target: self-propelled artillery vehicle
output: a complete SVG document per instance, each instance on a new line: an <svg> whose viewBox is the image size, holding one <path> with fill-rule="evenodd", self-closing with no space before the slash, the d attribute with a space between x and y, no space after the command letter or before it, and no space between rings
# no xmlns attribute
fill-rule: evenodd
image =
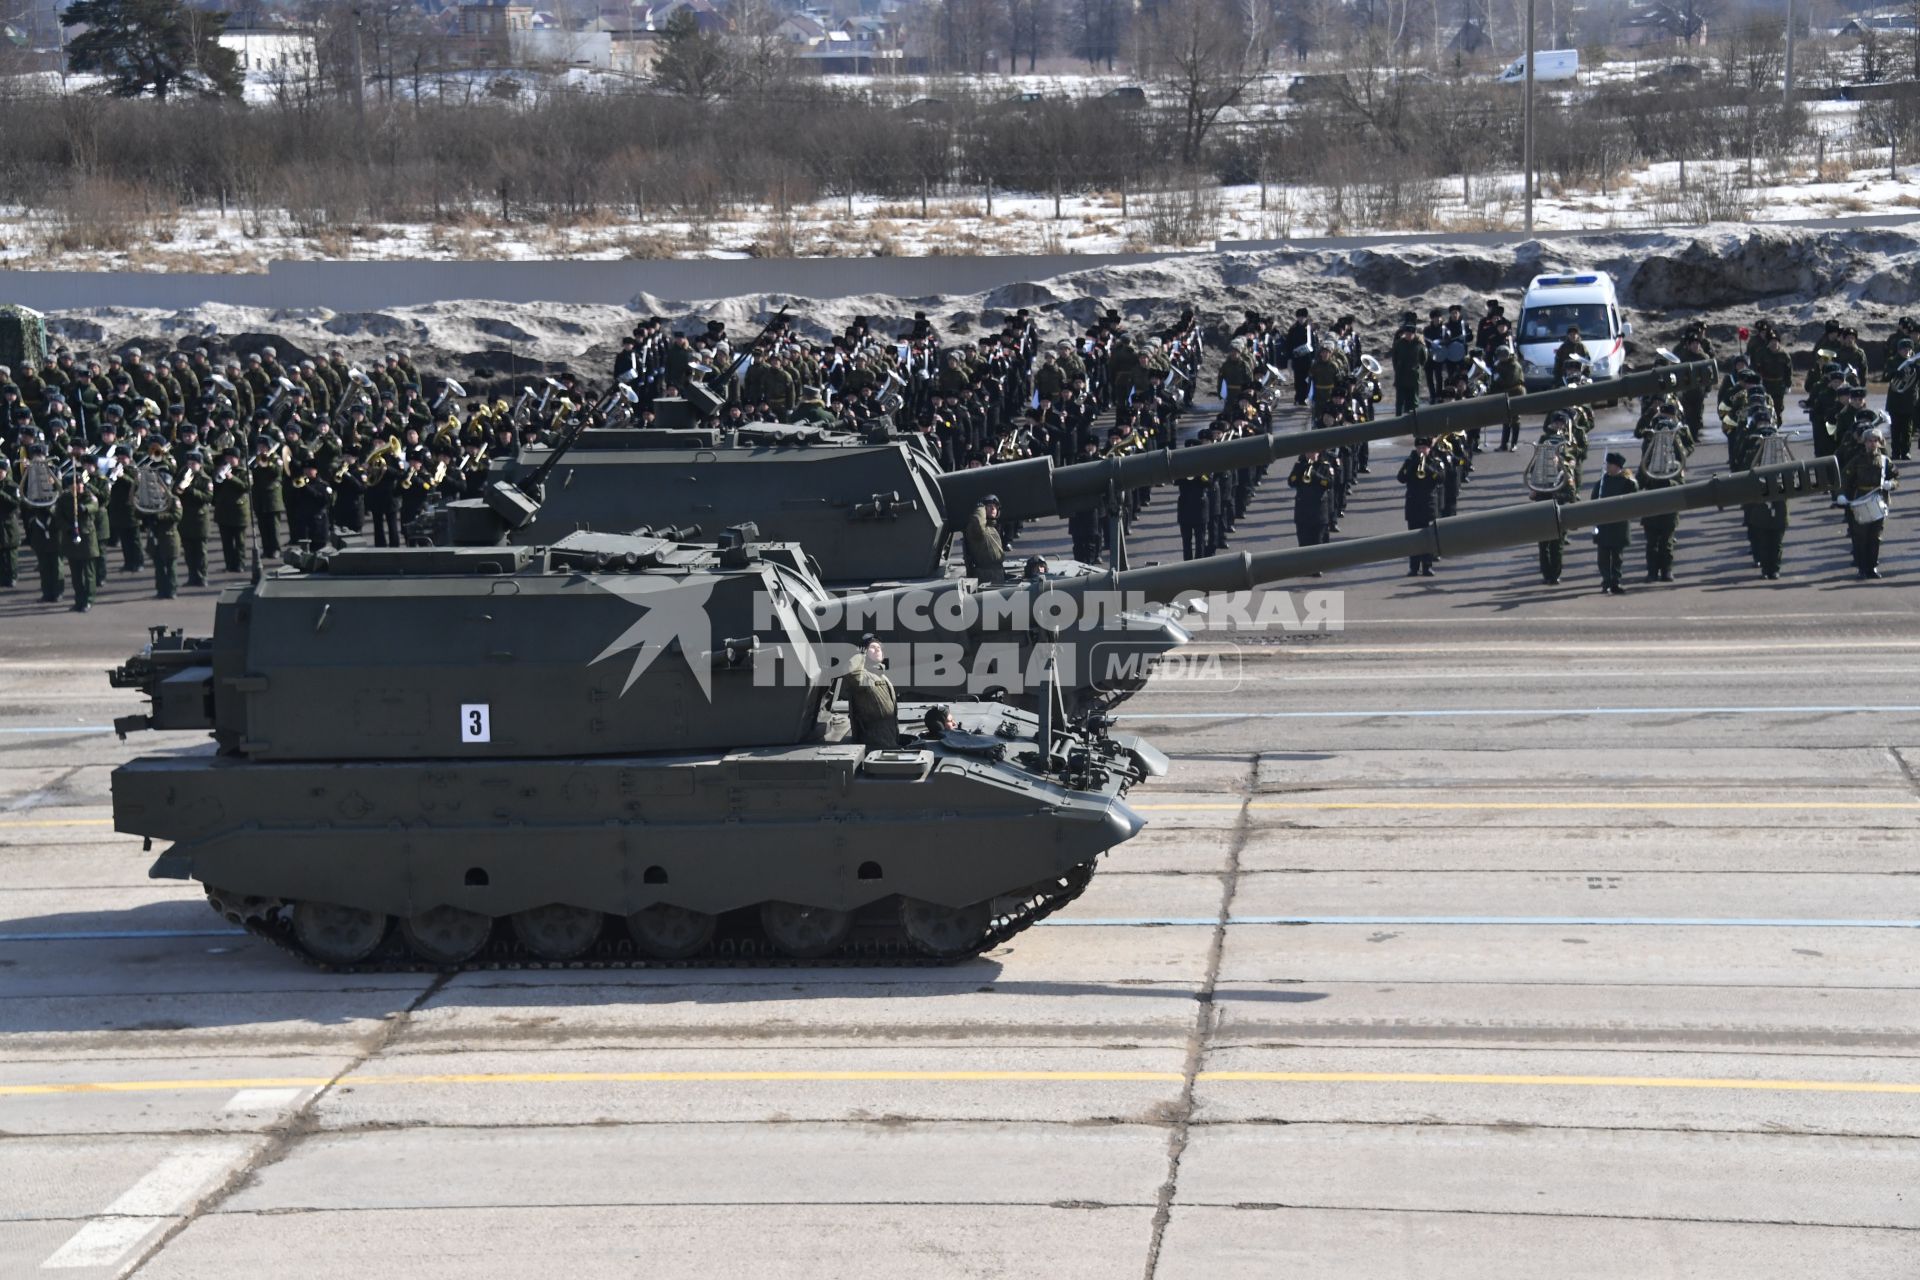
<svg viewBox="0 0 1920 1280"><path fill-rule="evenodd" d="M945 577L949 543L985 496L997 496L1007 522L1065 516L1102 506L1118 510L1117 494L1194 475L1264 466L1305 452L1417 434L1436 435L1498 425L1609 399L1715 383L1713 363L1660 366L1602 383L1573 385L1524 396L1493 395L1427 406L1405 415L1314 431L1260 435L1189 448L1151 451L1060 467L1045 456L946 473L918 439L871 440L818 426L754 423L735 429L690 427L589 430L575 442L545 487L540 520L507 532L508 540L524 545L549 543L578 530L621 533L642 525L721 529L752 522L768 540L800 543L815 560L822 580L838 588ZM517 482L548 462L551 450L537 446L495 463L492 480Z"/></svg>
<svg viewBox="0 0 1920 1280"><path fill-rule="evenodd" d="M812 619L825 594L793 544L758 544L739 529L717 550L649 537L574 533L551 547L359 549L294 557L289 566L220 599L211 638L162 631L112 676L116 687L141 689L152 705L115 728L210 732L205 748L135 759L112 774L115 829L171 843L150 874L199 880L223 917L328 966L948 959L981 953L1062 906L1084 889L1098 858L1142 829L1127 793L1168 766L1161 753L1094 716L1065 717L1049 695L1032 711L947 698L959 728L926 724L927 706L899 703L899 743L854 742L834 699L843 664ZM1136 570L1148 592L1227 587L1411 554L1459 555L1607 521L1795 495L1833 477L1825 459L1562 508L1546 501L1353 542Z"/></svg>

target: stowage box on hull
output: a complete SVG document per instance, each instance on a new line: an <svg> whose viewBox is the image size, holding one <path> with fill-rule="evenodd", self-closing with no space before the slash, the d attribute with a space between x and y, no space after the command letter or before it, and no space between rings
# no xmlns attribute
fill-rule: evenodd
<svg viewBox="0 0 1920 1280"><path fill-rule="evenodd" d="M1119 797L1119 778L1102 791L1071 791L999 762L932 750L874 753L852 745L812 745L693 757L264 764L210 755L140 758L115 771L112 782L117 829L175 842L153 867L154 876L192 878L231 894L324 902L407 918L443 905L495 917L556 903L625 915L661 902L713 915L773 899L849 911L893 895L956 907L981 902L1082 865L1136 833L1144 823Z"/></svg>

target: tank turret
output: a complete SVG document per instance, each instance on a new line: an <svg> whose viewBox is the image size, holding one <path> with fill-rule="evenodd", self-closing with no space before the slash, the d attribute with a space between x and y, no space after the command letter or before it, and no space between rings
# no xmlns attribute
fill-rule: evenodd
<svg viewBox="0 0 1920 1280"><path fill-rule="evenodd" d="M1310 431L1273 434L1058 467L1044 457L945 473L918 438L878 443L849 433L800 425L754 424L738 429L588 431L552 474L537 521L504 527L498 537L532 546L579 529L621 532L642 524L697 524L710 530L754 522L769 539L803 543L827 583L840 587L943 577L949 539L987 493L1000 497L1003 519L1021 521L1085 511L1116 493L1200 473L1261 466L1317 448L1491 426L1568 407L1686 385L1712 385L1712 362L1664 366L1601 383L1570 386L1525 396L1496 395L1432 406L1398 417ZM550 450L533 447L495 466L494 480L513 482L549 462Z"/></svg>
<svg viewBox="0 0 1920 1280"><path fill-rule="evenodd" d="M1567 507L1544 502L1451 519L1403 534L980 591L968 584L836 598L813 577L803 549L736 527L707 547L660 537L579 533L548 547L359 549L291 557L285 569L222 596L210 638L160 630L112 679L149 697L148 711L116 720L117 730L200 730L213 740L199 751L137 758L112 774L115 829L171 843L151 874L200 880L222 916L333 967L661 961L972 956L1028 926L1084 889L1097 858L1143 827L1124 799L1134 785L1166 771L1166 757L1095 716L1062 714L1113 692L1116 683L1093 660L1118 643L1157 657L1188 639L1182 628L1072 620L1096 590L1145 607L1190 592L1247 589L1317 570L1423 553L1456 555L1699 506L1785 500L1834 483L1835 464L1823 458ZM871 632L914 640L926 631L869 624L846 605L924 607L939 640L968 661L997 644L1028 679L1015 692L1035 708L966 700L965 679L920 687L917 669L891 685L849 661ZM884 712L852 740L835 694ZM913 700L917 692L949 704L955 725ZM976 626L947 607L984 604ZM1147 678L1138 665L1122 670L1119 688Z"/></svg>

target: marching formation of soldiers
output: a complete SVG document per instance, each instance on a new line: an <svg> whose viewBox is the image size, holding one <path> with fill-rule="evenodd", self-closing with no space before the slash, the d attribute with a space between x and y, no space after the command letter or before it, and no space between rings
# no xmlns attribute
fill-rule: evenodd
<svg viewBox="0 0 1920 1280"><path fill-rule="evenodd" d="M1062 464L1173 446L1202 380L1202 327L1191 309L1170 326L1138 334L1109 309L1076 337L1046 342L1024 309L986 336L948 343L922 312L907 332L888 336L861 318L827 340L803 338L781 314L752 340L736 342L719 321L688 335L648 318L623 339L605 388L569 372L499 381L472 394L453 378L424 379L403 348L360 366L335 349L316 359L281 359L272 345L214 362L205 346L148 359L137 347L89 361L57 349L39 369L0 370L0 588L15 585L22 546L35 557L42 599L86 611L109 572L140 573L151 563L156 596L239 572L294 547L314 550L369 529L374 546L400 545L438 501L481 493L493 460L585 428L650 425L665 400L708 427L767 420L919 440L949 470L1042 456ZM1250 311L1231 333L1214 382L1221 406L1188 445L1268 433L1288 387L1318 428L1373 418L1390 367L1397 413L1430 402L1525 390L1511 323L1496 299L1472 322L1461 305L1402 315L1380 362L1349 315L1322 330L1304 307L1288 323ZM1884 409L1867 406L1868 358L1855 330L1830 321L1802 384L1816 453L1838 458L1854 565L1862 578L1876 577L1890 498L1920 415L1920 325L1903 320L1886 345ZM1643 400L1635 432L1643 447L1638 468L1612 453L1589 493L1583 478L1593 415L1582 407L1548 417L1524 476L1530 497L1565 502L1676 483L1707 430L1705 389ZM1781 424L1795 366L1777 329L1761 321L1729 361L1714 400L1733 468L1789 458ZM1453 515L1483 447L1477 430L1419 439L1397 473L1410 529ZM1371 458L1363 443L1301 455L1287 476L1300 545L1330 541ZM1259 468L1182 478L1176 513L1186 558L1226 550L1263 477ZM1141 488L1069 518L1076 558L1096 562L1153 497ZM1770 580L1782 571L1786 505L1752 505L1743 514L1756 567ZM994 575L1019 528L977 511L963 543L975 572ZM1643 522L1647 582L1673 581L1678 523L1673 516ZM1621 592L1627 529L1608 525L1597 532L1602 589ZM1589 354L1572 328L1553 357L1561 384L1589 378ZM1682 330L1672 354L1681 361L1716 358L1703 323ZM1540 546L1540 574L1550 584L1564 573L1564 540ZM1508 423L1496 450L1519 449L1519 423ZM1408 576L1433 576L1433 560L1416 556Z"/></svg>
<svg viewBox="0 0 1920 1280"><path fill-rule="evenodd" d="M215 368L204 346L149 363L139 348L83 363L62 349L37 370L0 369L0 417L8 426L0 484L0 586L13 585L17 549L23 541L37 560L42 600L56 603L72 588L72 609L85 611L111 570L140 573L151 560L156 596L172 597L184 566L187 587L207 584L210 547L217 542L221 570L239 574L257 557L277 557L284 544L317 549L372 520L377 545L399 542L399 526L451 487L478 492L490 455L517 447L510 428L495 435L492 421L503 406L480 404L462 420L454 411L459 384L446 380L432 400L423 395L407 350L396 350L368 369L349 364L337 349L321 360L280 361L271 345Z"/></svg>

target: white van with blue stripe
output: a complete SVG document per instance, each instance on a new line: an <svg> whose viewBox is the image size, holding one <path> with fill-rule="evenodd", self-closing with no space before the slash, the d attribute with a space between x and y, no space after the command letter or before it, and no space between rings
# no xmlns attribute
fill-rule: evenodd
<svg viewBox="0 0 1920 1280"><path fill-rule="evenodd" d="M1527 386L1532 389L1557 385L1553 373L1554 355L1570 326L1576 326L1592 360L1592 375L1597 381L1618 376L1625 362L1625 338L1631 334L1631 325L1621 320L1614 281L1606 272L1536 276L1527 287L1515 331Z"/></svg>

